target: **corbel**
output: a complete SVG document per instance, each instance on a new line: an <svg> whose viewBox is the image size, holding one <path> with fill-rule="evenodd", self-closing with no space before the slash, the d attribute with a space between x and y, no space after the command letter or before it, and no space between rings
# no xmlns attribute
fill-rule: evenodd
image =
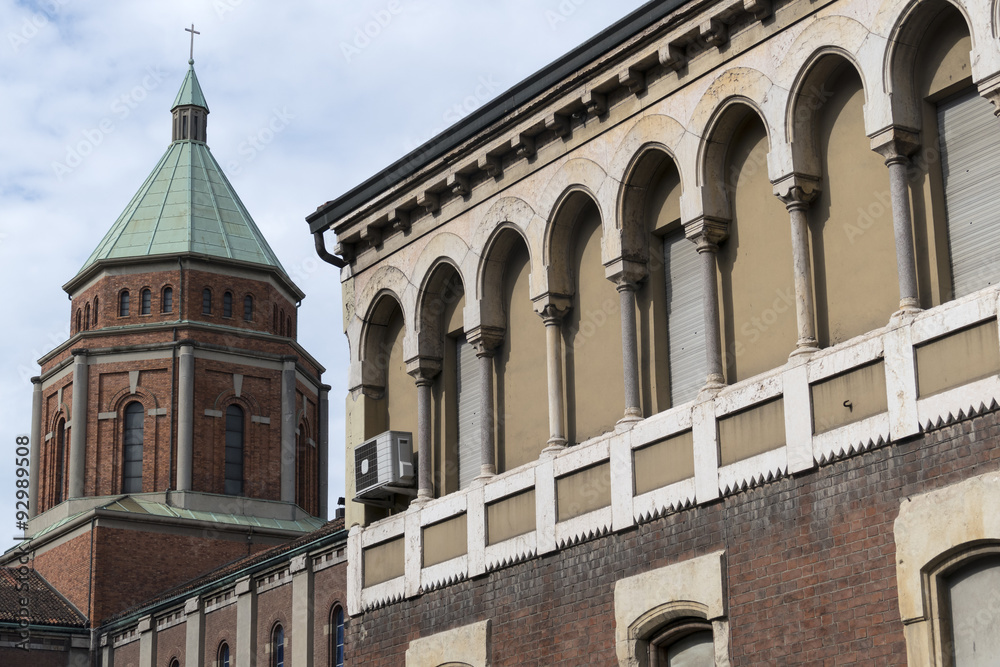
<svg viewBox="0 0 1000 667"><path fill-rule="evenodd" d="M465 175L457 173L448 174L446 181L446 186L453 195L465 198L470 194L469 178Z"/></svg>
<svg viewBox="0 0 1000 667"><path fill-rule="evenodd" d="M728 30L726 24L714 18L710 18L699 25L699 35L701 40L706 43L717 48L725 44L728 39Z"/></svg>
<svg viewBox="0 0 1000 667"><path fill-rule="evenodd" d="M502 162L500 156L491 155L487 154L480 157L477 162L477 167L493 178L498 179L502 176L503 172Z"/></svg>
<svg viewBox="0 0 1000 667"><path fill-rule="evenodd" d="M606 95L592 91L586 91L581 97L580 101L586 108L589 115L596 117L604 116L608 109Z"/></svg>
<svg viewBox="0 0 1000 667"><path fill-rule="evenodd" d="M354 243L340 242L334 248L334 254L341 257L346 263L352 263L356 257L356 247Z"/></svg>
<svg viewBox="0 0 1000 667"><path fill-rule="evenodd" d="M361 240L367 243L374 248L378 247L382 245L383 235L382 229L371 222L363 227L360 236Z"/></svg>
<svg viewBox="0 0 1000 667"><path fill-rule="evenodd" d="M620 85L627 87L632 94L638 95L646 90L646 77L645 73L632 67L630 67L619 73L618 80Z"/></svg>
<svg viewBox="0 0 1000 667"><path fill-rule="evenodd" d="M529 159L535 155L536 150L534 138L523 134L519 134L511 140L511 148L519 158L525 158Z"/></svg>
<svg viewBox="0 0 1000 667"><path fill-rule="evenodd" d="M773 15L773 8L771 0L743 0L743 4L744 10L754 16L756 20L762 21Z"/></svg>
<svg viewBox="0 0 1000 667"><path fill-rule="evenodd" d="M390 209L388 216L388 220L389 224L394 231L402 231L404 232L410 229L411 225L411 219L410 212L406 210L402 210L397 208Z"/></svg>
<svg viewBox="0 0 1000 667"><path fill-rule="evenodd" d="M676 72L682 69L686 64L686 54L684 49L677 43L669 43L658 50L658 56L660 64L665 68Z"/></svg>
<svg viewBox="0 0 1000 667"><path fill-rule="evenodd" d="M417 205L425 210L427 213L432 214L436 212L440 209L440 200L438 194L427 191L424 191L417 196Z"/></svg>
<svg viewBox="0 0 1000 667"><path fill-rule="evenodd" d="M564 115L556 113L551 113L545 118L544 125L547 130L553 131L556 136L561 138L568 136L571 132L571 127L568 117Z"/></svg>

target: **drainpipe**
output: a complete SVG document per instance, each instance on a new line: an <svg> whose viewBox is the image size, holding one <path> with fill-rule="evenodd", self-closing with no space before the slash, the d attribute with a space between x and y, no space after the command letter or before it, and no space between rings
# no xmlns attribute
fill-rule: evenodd
<svg viewBox="0 0 1000 667"><path fill-rule="evenodd" d="M313 233L314 237L316 251L320 258L332 265L338 268L343 268L347 265L345 261L329 252L326 248L323 234L323 230Z"/></svg>

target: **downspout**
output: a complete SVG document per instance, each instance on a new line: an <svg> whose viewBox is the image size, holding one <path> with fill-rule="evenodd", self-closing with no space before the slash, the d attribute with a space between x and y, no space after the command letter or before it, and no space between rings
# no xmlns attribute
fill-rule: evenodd
<svg viewBox="0 0 1000 667"><path fill-rule="evenodd" d="M344 268L347 264L344 260L332 254L326 249L323 231L318 231L313 234L314 238L316 251L320 258L326 262L338 268Z"/></svg>

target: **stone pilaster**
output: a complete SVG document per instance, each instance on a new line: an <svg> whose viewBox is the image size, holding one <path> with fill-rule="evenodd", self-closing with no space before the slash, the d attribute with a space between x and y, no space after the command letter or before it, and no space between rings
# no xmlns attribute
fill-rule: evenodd
<svg viewBox="0 0 1000 667"><path fill-rule="evenodd" d="M178 491L192 491L194 404L194 350L192 345L182 345L179 350L178 365L178 385L177 466L177 474L176 487Z"/></svg>
<svg viewBox="0 0 1000 667"><path fill-rule="evenodd" d="M69 483L68 498L78 498L84 496L85 482L86 450L86 438L88 419L88 365L87 350L75 348L72 352L74 361L73 388L69 469Z"/></svg>
<svg viewBox="0 0 1000 667"><path fill-rule="evenodd" d="M38 512L38 499L40 452L42 444L42 386L41 377L31 377L33 387L29 463L29 518L36 516Z"/></svg>
<svg viewBox="0 0 1000 667"><path fill-rule="evenodd" d="M280 464L281 498L283 502L294 503L296 498L295 487L296 483L295 472L296 443L295 439L296 377L295 367L297 359L293 357L284 357L281 379L281 460Z"/></svg>

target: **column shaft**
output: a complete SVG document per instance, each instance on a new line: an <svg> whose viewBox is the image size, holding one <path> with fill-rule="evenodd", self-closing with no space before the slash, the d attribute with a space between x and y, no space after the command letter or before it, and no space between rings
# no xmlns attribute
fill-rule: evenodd
<svg viewBox="0 0 1000 667"><path fill-rule="evenodd" d="M417 410L418 424L417 442L418 450L418 500L425 501L434 498L431 464L431 404L432 394L431 389L432 379L424 376L418 376L416 382L417 386L418 400Z"/></svg>
<svg viewBox="0 0 1000 667"><path fill-rule="evenodd" d="M33 386L29 460L29 518L36 516L38 512L38 493L40 457L40 452L42 445L42 384L40 376L31 378Z"/></svg>
<svg viewBox="0 0 1000 667"><path fill-rule="evenodd" d="M697 241L698 245L697 249L702 259L704 299L704 321L706 341L706 354L707 368L706 389L712 389L722 387L725 382L723 370L718 287L717 280L717 258L718 246L701 236Z"/></svg>
<svg viewBox="0 0 1000 667"><path fill-rule="evenodd" d="M86 437L88 418L87 412L88 396L88 366L86 350L74 350L74 368L69 468L69 485L68 498L78 498L84 496L85 480L86 452Z"/></svg>
<svg viewBox="0 0 1000 667"><path fill-rule="evenodd" d="M808 239L807 201L799 200L786 202L790 217L792 239L794 283L796 299L796 311L798 334L797 344L793 355L810 353L817 350L818 345L815 333L814 314L814 298L812 286L809 238Z"/></svg>
<svg viewBox="0 0 1000 667"><path fill-rule="evenodd" d="M194 417L194 351L191 345L182 345L179 351L178 376L177 473L176 488L180 491L193 491L193 439Z"/></svg>
<svg viewBox="0 0 1000 667"><path fill-rule="evenodd" d="M617 287L620 298L625 402L625 414L621 422L636 421L642 419L642 411L640 401L636 316L635 311L635 297L638 287L634 282L621 281Z"/></svg>
<svg viewBox="0 0 1000 667"><path fill-rule="evenodd" d="M480 422L481 444L481 468L480 477L486 477L493 476L496 472L494 430L493 351L485 349L481 352L477 352L480 362L481 399Z"/></svg>
<svg viewBox="0 0 1000 667"><path fill-rule="evenodd" d="M283 367L281 379L281 457L280 466L281 498L283 502L294 503L296 499L295 457L296 458L295 425L295 387L296 383L294 359L286 359L283 363Z"/></svg>
<svg viewBox="0 0 1000 667"><path fill-rule="evenodd" d="M329 458L329 385L323 385L320 390L319 397L319 431L318 435L319 441L318 461L319 473L319 515L324 520L328 520L329 482L328 474Z"/></svg>
<svg viewBox="0 0 1000 667"><path fill-rule="evenodd" d="M565 311L550 305L546 306L542 314L546 332L547 373L548 381L548 403L550 436L546 449L565 447L566 441L563 426L563 392L562 371L561 322Z"/></svg>
<svg viewBox="0 0 1000 667"><path fill-rule="evenodd" d="M885 164L889 167L891 200L893 212L893 221L900 296L900 311L911 311L919 308L910 204L907 181L907 170L908 158L902 155L888 157Z"/></svg>

